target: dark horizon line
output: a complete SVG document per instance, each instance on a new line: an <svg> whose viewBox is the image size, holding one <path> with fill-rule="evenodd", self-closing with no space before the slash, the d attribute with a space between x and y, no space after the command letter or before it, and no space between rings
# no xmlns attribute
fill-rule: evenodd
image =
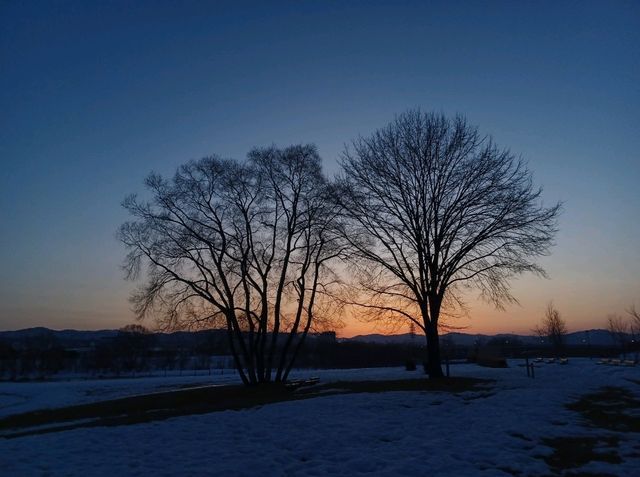
<svg viewBox="0 0 640 477"><path fill-rule="evenodd" d="M123 328L80 329L72 328L64 328L60 329L43 326L33 326L31 327L16 329L0 329L0 334L5 333L16 333L39 329L56 332L74 331L75 332L105 332L109 331L116 332ZM533 331L529 334L524 334L512 332L480 333L466 332L462 330L441 332L440 337L452 334L459 334L471 336L490 336L490 337L503 335L518 336L537 336ZM156 334L193 333L212 331L222 331L226 332L226 328L206 328L197 330L182 330L178 329L171 331L167 331L148 329L149 333ZM389 337L410 335L411 333L407 332L403 333L389 333L373 332L364 334L356 334L346 337L339 337L339 339L351 339L360 337L375 336L382 336ZM597 331L610 332L605 328L592 328L567 332L567 335ZM327 330L323 332L309 332L310 336L330 332L338 334L338 330ZM422 336L422 333L415 333L416 338Z"/></svg>

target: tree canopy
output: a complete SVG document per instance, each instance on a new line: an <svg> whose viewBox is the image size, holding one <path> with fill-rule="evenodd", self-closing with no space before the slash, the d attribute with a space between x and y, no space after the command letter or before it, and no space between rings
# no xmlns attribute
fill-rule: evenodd
<svg viewBox="0 0 640 477"><path fill-rule="evenodd" d="M339 253L341 240L335 232L334 223L337 207L326 199L331 188L321 171L321 161L314 146L300 145L281 149L273 147L252 150L244 162L223 159L213 156L181 166L171 180L152 173L145 183L152 197L145 202L132 194L123 203L133 219L120 227L119 236L129 250L125 263L128 278L136 278L144 268L147 281L132 297L136 313L141 318L151 313L167 328L224 326L228 329L229 342L243 380L247 383L270 381L274 373L277 381L286 379L298 350L323 304L318 292L320 287L330 287L333 280L328 262Z"/></svg>
<svg viewBox="0 0 640 477"><path fill-rule="evenodd" d="M547 254L553 242L560 205L545 206L541 200L541 189L534 187L531 173L525 163L507 149L501 148L489 137L482 135L461 116L450 118L437 114L412 110L396 117L394 121L369 136L356 139L344 152L338 197L345 222L343 234L352 249L350 262L357 275L360 298L353 301L380 318L406 318L424 331L428 344L430 376L442 376L439 353L438 326L444 305L460 303L460 289L478 288L483 296L498 306L513 300L508 284L514 276L527 272L543 275L544 271L536 262L537 257Z"/></svg>

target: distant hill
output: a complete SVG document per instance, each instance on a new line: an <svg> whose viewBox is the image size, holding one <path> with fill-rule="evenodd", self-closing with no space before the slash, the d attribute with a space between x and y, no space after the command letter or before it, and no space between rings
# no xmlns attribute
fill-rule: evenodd
<svg viewBox="0 0 640 477"><path fill-rule="evenodd" d="M469 334L456 332L441 334L441 338L451 339L457 346L472 346L478 342L486 342L495 337L516 337L525 343L534 343L538 342L538 338L534 336L530 336L507 334L485 335L487 334ZM390 335L376 334L358 335L348 339L354 341L382 344L409 344L413 342L418 345L422 345L425 341L424 335L417 333L412 336L408 333L403 334Z"/></svg>
<svg viewBox="0 0 640 477"><path fill-rule="evenodd" d="M118 335L119 330L54 330L43 327L36 327L12 331L0 331L0 341L18 345L26 345L33 341L55 340L56 344L69 348L83 347L114 338ZM211 340L218 342L227 341L226 329L211 330L164 332L152 332L156 346L173 347L191 347ZM317 336L313 334L309 334L308 338L313 339Z"/></svg>
<svg viewBox="0 0 640 477"><path fill-rule="evenodd" d="M39 339L53 338L63 345L69 347L80 346L106 339L113 338L118 334L118 330L54 330L43 327L36 327L13 331L0 331L0 340L12 342ZM471 334L456 332L442 334L442 338L450 338L457 346L472 346L477 342L485 343L495 337L517 339L528 345L534 345L540 343L540 338L532 335L502 334L491 335L483 334ZM382 344L411 344L422 345L425 340L423 335L417 333L412 337L409 333L392 335L376 334L359 335L341 340ZM568 345L590 344L596 346L608 346L615 345L608 330L598 329L570 333L565 337ZM214 330L210 331L181 331L170 333L154 333L159 345L175 345L188 344L203 338L206 334L215 333L225 334L225 330Z"/></svg>
<svg viewBox="0 0 640 477"><path fill-rule="evenodd" d="M483 334L472 334L454 332L442 334L441 338L451 338L456 345L461 346L472 346L477 342L483 342L485 343L493 338L515 338L528 345L534 345L540 343L540 337L532 335L504 334L489 335ZM566 344L573 345L590 344L596 346L610 346L615 344L612 339L610 334L607 330L599 329L594 329L569 333L566 337ZM425 341L423 336L416 333L413 337L409 333L390 335L376 334L358 335L345 340L383 344L409 344L413 343L420 345Z"/></svg>
<svg viewBox="0 0 640 477"><path fill-rule="evenodd" d="M70 329L60 330L54 330L44 327L36 327L13 331L0 331L0 339L13 340L20 340L44 338L51 336L62 341L85 341L98 340L104 338L108 338L116 336L118 332L117 330L74 330Z"/></svg>
<svg viewBox="0 0 640 477"><path fill-rule="evenodd" d="M0 331L0 339L11 343L20 342L26 342L34 340L41 340L51 338L63 346L68 347L76 347L89 345L104 340L112 339L118 335L119 330L74 330L70 329L60 330L54 330L43 327L37 327L13 331ZM201 339L206 335L214 334L218 333L223 334L227 332L223 330L211 330L209 331L197 331L193 332L185 331L180 331L169 333L152 333L156 338L157 345L167 345L172 346L189 345Z"/></svg>

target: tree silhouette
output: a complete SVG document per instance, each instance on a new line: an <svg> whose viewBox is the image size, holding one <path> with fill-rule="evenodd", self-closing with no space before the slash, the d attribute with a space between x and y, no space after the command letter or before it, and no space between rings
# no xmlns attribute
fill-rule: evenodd
<svg viewBox="0 0 640 477"><path fill-rule="evenodd" d="M627 322L623 317L615 314L612 314L607 317L607 328L613 340L620 348L621 352L626 359L627 350L629 338L628 334L631 328L631 323Z"/></svg>
<svg viewBox="0 0 640 477"><path fill-rule="evenodd" d="M351 246L349 262L358 277L357 292L349 301L379 319L408 319L425 333L428 353L428 373L433 377L442 377L438 331L441 315L461 303L460 292L464 288L478 288L484 297L499 306L514 299L509 292L509 279L524 272L545 273L533 260L548 252L555 234L559 205L546 207L540 202L541 190L533 187L531 174L525 164L506 149L500 149L490 138L482 136L460 116L450 119L443 116L413 110L400 115L388 125L369 136L357 139L344 151L338 197L344 220L343 237Z"/></svg>
<svg viewBox="0 0 640 477"><path fill-rule="evenodd" d="M549 302L546 309L541 325L537 326L534 330L538 336L548 339L556 354L558 356L564 345L565 337L567 333L567 327L559 312L555 307L552 302Z"/></svg>
<svg viewBox="0 0 640 477"><path fill-rule="evenodd" d="M335 281L327 263L340 252L340 239L334 229L337 206L327 200L331 189L321 170L321 161L314 146L302 145L279 149L274 147L252 150L245 162L210 157L181 166L171 181L152 173L145 182L152 198L143 202L135 196L128 197L123 204L134 219L121 227L119 235L129 250L125 264L128 278L136 278L145 266L147 282L131 297L140 318L151 314L157 317L162 327L170 329L223 327L227 329L228 341L242 380L247 384L286 379L319 309L323 309L325 300L318 289L328 290Z"/></svg>

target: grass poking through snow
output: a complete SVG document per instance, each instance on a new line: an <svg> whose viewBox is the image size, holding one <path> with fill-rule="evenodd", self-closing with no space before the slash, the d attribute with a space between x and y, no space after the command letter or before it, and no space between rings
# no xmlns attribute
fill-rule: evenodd
<svg viewBox="0 0 640 477"><path fill-rule="evenodd" d="M618 445L619 440L616 436L598 437L581 436L579 437L565 437L545 438L541 440L545 445L553 449L553 454L544 457L545 462L554 470L570 469L579 467L593 461L601 461L616 464L622 461L615 449Z"/></svg>
<svg viewBox="0 0 640 477"><path fill-rule="evenodd" d="M617 433L640 432L640 399L636 398L632 392L622 387L604 387L597 391L584 395L577 400L567 405L567 408L581 415L589 427ZM601 436L567 436L548 438L542 438L542 443L551 448L553 452L547 456L540 456L555 473L568 477L585 477L595 475L573 470L594 461L618 464L623 461L618 452L619 443L622 436L608 433Z"/></svg>
<svg viewBox="0 0 640 477"><path fill-rule="evenodd" d="M613 431L626 432L640 432L640 399L636 398L632 392L622 387L606 387L594 393L587 394L566 407L581 414L591 426Z"/></svg>

